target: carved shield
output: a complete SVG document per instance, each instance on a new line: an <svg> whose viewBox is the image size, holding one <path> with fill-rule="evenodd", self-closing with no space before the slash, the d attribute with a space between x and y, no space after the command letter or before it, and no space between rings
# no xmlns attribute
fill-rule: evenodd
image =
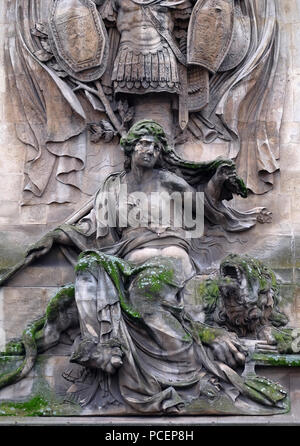
<svg viewBox="0 0 300 446"><path fill-rule="evenodd" d="M232 40L234 15L234 0L198 0L193 10L189 24L188 35L188 49L187 60L189 64L198 65L207 69L211 72L216 72L226 56Z"/></svg>
<svg viewBox="0 0 300 446"><path fill-rule="evenodd" d="M49 20L49 33L51 48L60 66L70 75L76 79L83 81L92 81L100 78L106 69L106 63L108 48L108 39L105 27L101 17L97 10L95 3L90 0L55 0L55 2Z"/></svg>
<svg viewBox="0 0 300 446"><path fill-rule="evenodd" d="M235 9L234 19L233 34L232 41L230 47L224 60L218 70L219 71L227 71L232 69L236 67L241 63L246 56L250 46L251 38L251 25L249 16L243 15L241 9L237 6Z"/></svg>

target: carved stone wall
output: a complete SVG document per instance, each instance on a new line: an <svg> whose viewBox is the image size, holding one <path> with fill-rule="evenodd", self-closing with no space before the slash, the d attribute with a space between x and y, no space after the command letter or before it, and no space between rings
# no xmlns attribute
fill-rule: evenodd
<svg viewBox="0 0 300 446"><path fill-rule="evenodd" d="M253 195L246 201L235 199L239 209L249 208L249 204L255 206L265 206L274 213L272 224L259 225L249 233L240 236L226 248L228 252L248 253L266 261L275 270L282 282L283 295L288 303L288 311L293 325L300 326L300 184L298 180L300 176L300 36L299 32L300 14L300 0L278 0L281 34L281 60L286 66L288 75L283 118L280 133L280 172L275 173L273 190L263 195ZM4 47L14 32L14 18L11 7L13 2L9 0L1 0L0 26L0 151L0 256L3 262L2 268L13 264L18 260L27 245L35 241L42 235L62 222L85 202L88 196L74 189L75 203L55 204L22 205L24 181L24 171L27 153L25 145L16 137L15 124L22 124L12 101L11 84L7 80ZM72 269L64 261L59 252L31 267L26 275L21 273L3 290L0 298L4 317L4 325L8 338L16 336L34 316L42 314L47 301L56 288L72 279L73 275ZM109 170L117 170L122 164L122 155L117 147L115 140L109 143L102 142L102 153L96 152L92 147L88 157L86 176L92 183L90 190L97 190L98 177L104 177ZM212 159L218 156L229 156L229 145L220 139L210 144L201 143L186 143L177 150L187 158L195 161ZM161 120L168 115L168 102L162 107L160 116L153 116ZM62 263L59 276L54 264L58 260ZM137 103L137 118L142 113ZM21 314L16 308L22 308ZM167 120L164 126L169 127ZM276 117L275 109L272 117Z"/></svg>
<svg viewBox="0 0 300 446"><path fill-rule="evenodd" d="M274 95L278 103L269 115L268 125L270 141L276 145L276 127L280 125L279 170L272 174L273 188L265 194L250 194L249 199L235 198L230 204L241 210L257 207L266 207L273 215L272 223L258 224L250 231L220 240L220 256L225 257L228 253L248 254L263 261L275 271L280 282L284 311L289 315L291 327L300 327L300 32L300 0L277 0L280 31L280 65L276 80L281 86L285 83L283 118L281 114L281 94ZM57 188L55 198L51 203L51 191L54 186L50 178L45 204L36 200L36 204L26 202L24 187L28 180L27 169L31 151L17 136L16 124L19 132L26 123L19 111L11 90L16 87L8 69L7 49L15 33L14 0L0 0L0 248L1 270L13 265L20 260L26 247L63 222L83 205L97 189L99 183L108 173L122 169L124 157L119 148L118 138L100 142L100 148L88 140L85 168L80 179L82 188L70 188L70 201L59 203ZM27 267L26 272L19 272L9 283L0 289L0 345L19 336L29 322L42 316L49 301L59 287L74 281L74 271L56 247L49 255ZM186 142L178 145L177 152L186 159L196 161L212 160L219 156L232 157L232 145L218 137L212 143L196 142ZM168 95L159 99L149 95L147 117L143 99L136 99L134 121L145 118L155 119L165 127L168 135L172 138L172 122ZM55 366L64 359L53 355L44 371L43 366L39 366L42 372L33 372L14 389L18 398L30 396L33 373L43 373L50 382L55 374ZM254 155L250 150L238 165L241 177L248 171L244 164L250 163ZM89 122L103 118L103 112L90 111ZM252 133L248 131L248 140L243 142L244 146L253 147ZM1 395L2 400L6 398L5 389ZM260 146L263 150L264 142L262 137ZM13 398L8 389L7 398ZM16 75L22 80L22 72ZM41 168L48 170L46 164ZM295 375L295 382L300 379ZM81 137L88 138L86 133Z"/></svg>

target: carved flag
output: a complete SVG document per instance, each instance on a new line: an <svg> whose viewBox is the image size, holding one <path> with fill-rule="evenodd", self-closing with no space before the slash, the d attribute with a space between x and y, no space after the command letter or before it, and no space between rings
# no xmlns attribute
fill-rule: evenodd
<svg viewBox="0 0 300 446"><path fill-rule="evenodd" d="M97 10L95 3L90 0L56 0L50 15L49 22L49 34L51 47L57 61L66 72L73 77L81 81L92 81L100 78L106 69L106 64L108 45L108 40L105 26L100 15Z"/></svg>
<svg viewBox="0 0 300 446"><path fill-rule="evenodd" d="M188 64L198 65L208 70L213 73L217 71L226 56L232 40L233 33L234 11L234 0L198 0L193 10L189 24L188 35L188 51L187 58Z"/></svg>

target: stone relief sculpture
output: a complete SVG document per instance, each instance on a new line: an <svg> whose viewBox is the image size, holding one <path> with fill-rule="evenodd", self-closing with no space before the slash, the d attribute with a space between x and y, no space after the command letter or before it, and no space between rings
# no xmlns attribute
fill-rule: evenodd
<svg viewBox="0 0 300 446"><path fill-rule="evenodd" d="M15 34L9 38L7 49L7 63L11 88L16 94L16 110L21 113L17 128L18 136L28 147L23 204L42 204L76 202L84 194L91 196L97 191L97 181L88 170L88 155L96 152L100 163L105 159L101 147L102 142L124 134L132 120L144 119L151 108L152 117L164 105L166 111L163 124L174 145L188 141L203 141L208 152L209 143L217 139L229 142L227 157L236 160L239 173L245 178L248 189L259 194L267 192L272 186L274 173L279 169L278 136L280 126L284 88L284 69L279 57L279 37L276 16L276 4L274 0L182 0L176 1L104 0L52 0L48 2L25 0L15 2L16 26Z"/></svg>
<svg viewBox="0 0 300 446"><path fill-rule="evenodd" d="M280 385L258 376L242 376L238 369L244 365L248 349L242 338L261 339L262 344L276 344L276 330L287 324L288 320L277 307L280 298L274 273L254 259L231 256L221 264L221 277L204 280L199 288L203 306L198 310L189 305L187 288L197 288L197 274L201 273L201 248L197 251L189 235L191 228L175 226L176 211L167 223L150 219L158 205L165 209L168 204L155 201L143 208L136 194L162 193L162 198L177 192L181 197L190 192L192 208L197 209L197 193L203 192L204 214L208 222L221 225L228 231L238 232L254 226L263 209L258 208L242 213L224 205L223 201L231 199L236 194L246 197L246 188L241 178L237 176L233 161L220 159L205 163L191 163L181 158L168 146L166 134L160 125L150 120L143 120L135 124L120 141L125 153L125 170L106 177L95 198L94 203L70 220L45 236L28 250L23 262L2 276L2 284L21 268L48 252L55 243L61 245L67 258L75 265L76 277L75 284L64 287L48 306L45 317L31 325L25 332L20 346L25 348L25 360L18 369L1 377L0 387L16 382L26 376L33 366L37 353L47 350L62 341L62 336L68 336L72 347L70 362L74 365L63 373L66 384L64 399L89 408L101 407L98 414L113 413L267 414L282 413L289 409L287 393ZM125 205L127 224L122 224L124 213L114 213ZM178 202L186 209L187 201ZM123 196L124 185L129 194ZM140 224L136 225L137 214Z"/></svg>
<svg viewBox="0 0 300 446"><path fill-rule="evenodd" d="M286 391L278 384L256 375L251 363L253 344L262 351L292 352L296 336L280 306L281 298L275 274L257 259L231 254L219 262L224 252L222 242L271 219L270 211L262 207L240 212L226 203L236 195L246 199L249 190L260 195L271 189L275 172L280 168L278 142L285 82L284 68L279 53L279 34L276 0L51 0L17 0L11 8L16 18L15 34L7 40L6 57L10 84L18 115L17 131L19 139L28 146L23 204L45 204L89 201L68 219L29 248L20 262L0 275L0 285L4 284L17 273L58 246L75 269L75 282L64 286L49 303L44 316L30 325L20 340L6 344L6 353L16 351L25 358L17 368L0 375L0 389L26 378L35 365L38 354L63 345L67 346L70 365L55 381L53 389L62 395L64 401L78 404L84 414L227 414L270 415L289 411L289 399ZM178 147L195 142L203 143L209 152L211 143L222 140L228 144L227 156L203 162L192 162L179 155ZM89 168L89 156L96 167L108 163L109 172ZM118 149L118 163L113 165L112 148Z"/></svg>

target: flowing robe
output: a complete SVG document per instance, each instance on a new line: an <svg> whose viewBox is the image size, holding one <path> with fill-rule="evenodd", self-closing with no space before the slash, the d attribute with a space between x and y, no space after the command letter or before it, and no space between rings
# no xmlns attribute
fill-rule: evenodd
<svg viewBox="0 0 300 446"><path fill-rule="evenodd" d="M40 204L78 202L84 193L91 196L95 191L94 184L90 184L91 171L87 176L87 155L91 149L85 131L87 120L95 121L94 114L91 118L84 99L73 92L66 78L60 78L60 72L48 67L47 62L38 60L37 56L43 49L39 40L30 32L34 24L47 24L54 1L30 0L17 0L10 4L9 17L15 17L17 8L18 13L14 31L8 35L5 49L7 74L17 122L16 126L18 138L27 146L26 179L22 200L24 204ZM200 112L190 113L188 129L191 138L209 143L219 137L229 142L231 158L237 160L240 174L246 179L247 187L255 193L262 194L272 189L273 175L279 168L279 134L285 89L285 66L281 56L278 26L276 19L277 9L275 0L235 0L251 23L251 44L246 57L237 67L229 71L218 72L210 77L209 86L211 100ZM110 50L107 70L100 80L107 95L112 93L112 72L119 76L115 61L119 51L120 35L116 27L116 9L110 0L98 8L108 28ZM194 97L203 86L192 69L190 78L189 97ZM124 78L124 87L134 87L136 72L131 61L129 83ZM177 78L174 55L169 55L172 62L171 76L175 76L175 83L168 87L177 89ZM179 18L188 19L191 7L186 18L179 7L174 12ZM151 78L157 76L156 64L151 62ZM155 52L146 59L156 58ZM148 74L147 87L152 82ZM158 56L166 50L158 49Z"/></svg>
<svg viewBox="0 0 300 446"><path fill-rule="evenodd" d="M244 379L226 365L216 361L209 355L199 336L200 327L185 314L181 293L187 278L184 274L181 260L170 257L155 257L138 265L123 259L133 250L151 246L179 246L189 252L190 246L183 238L168 230L159 235L145 228L139 233L123 231L118 228L111 228L99 221L98 196L93 209L74 226L64 226L60 228L82 252L76 270L75 296L80 319L81 337L75 343L73 357L82 365L82 355L78 346L84 341L96 346L106 346L118 339L124 352L123 363L116 373L119 390L124 403L138 413L154 413L177 412L184 407L192 406L191 413L248 413L267 414L287 411L286 395L278 390L271 396L268 390L270 383L264 382L264 391L255 379ZM99 193L109 191L117 197L124 173L111 175L105 182ZM112 211L116 203L114 197L107 207ZM93 400L93 393L85 402Z"/></svg>

